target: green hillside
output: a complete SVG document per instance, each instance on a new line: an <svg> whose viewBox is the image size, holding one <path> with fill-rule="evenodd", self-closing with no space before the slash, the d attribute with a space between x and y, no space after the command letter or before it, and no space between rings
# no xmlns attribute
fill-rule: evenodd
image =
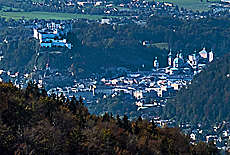
<svg viewBox="0 0 230 155"><path fill-rule="evenodd" d="M183 88L178 92L174 98L167 103L165 113L165 117L171 118L175 118L179 123L190 122L195 124L200 123L205 127L209 127L217 122L225 120L225 121L229 121L230 117L230 105L229 107L230 97L230 54L227 54L211 63L206 66L200 74L197 74L192 81L191 85Z"/></svg>
<svg viewBox="0 0 230 155"><path fill-rule="evenodd" d="M33 12L6 12L0 11L0 15L1 17L5 17L7 19L12 18L18 20L18 19L22 19L22 17L28 20L29 19L36 19L34 18L41 19L51 19L62 20L75 19L79 18L94 19L94 20L101 19L106 16L104 15L96 15L80 14L64 13L46 12L37 11ZM108 18L112 17L116 17L114 16L108 16Z"/></svg>

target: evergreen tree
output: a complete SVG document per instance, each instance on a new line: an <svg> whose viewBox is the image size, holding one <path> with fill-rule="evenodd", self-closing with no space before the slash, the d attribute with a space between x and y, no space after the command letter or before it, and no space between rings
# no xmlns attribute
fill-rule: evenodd
<svg viewBox="0 0 230 155"><path fill-rule="evenodd" d="M81 131L80 127L77 126L70 134L70 137L67 143L67 147L68 145L67 149L69 154L82 154L84 153L83 142L85 142L86 138L86 137Z"/></svg>
<svg viewBox="0 0 230 155"><path fill-rule="evenodd" d="M132 130L131 125L129 121L127 116L125 114L122 120L122 124L123 130L124 128L126 132L127 131L131 133L132 133Z"/></svg>

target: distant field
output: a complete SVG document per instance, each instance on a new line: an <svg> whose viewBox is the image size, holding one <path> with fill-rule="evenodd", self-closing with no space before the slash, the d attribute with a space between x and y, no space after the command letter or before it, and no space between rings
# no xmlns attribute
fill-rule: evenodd
<svg viewBox="0 0 230 155"><path fill-rule="evenodd" d="M6 12L0 11L0 15L1 17L5 17L7 19L11 18L16 19L22 19L22 18L24 15L25 19L36 19L34 18L41 19L57 19L61 20L72 19L82 18L91 19L101 19L105 16L101 15L92 15L78 14L62 13L44 12ZM112 17L113 16L106 16L107 17Z"/></svg>
<svg viewBox="0 0 230 155"><path fill-rule="evenodd" d="M170 2L174 4L174 5L178 5L180 9L182 7L183 7L187 9L188 10L193 10L206 11L210 9L207 7L213 3L209 3L212 2L217 1L221 1L219 0L209 0L211 2L207 2L205 1L207 0L203 0L203 2L200 2L200 0L157 0L155 1L164 2Z"/></svg>

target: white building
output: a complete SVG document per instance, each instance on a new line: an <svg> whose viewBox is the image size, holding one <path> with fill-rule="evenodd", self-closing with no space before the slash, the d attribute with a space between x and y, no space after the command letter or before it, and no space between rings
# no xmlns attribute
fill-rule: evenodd
<svg viewBox="0 0 230 155"><path fill-rule="evenodd" d="M40 42L40 46L43 47L49 48L52 47L52 42L50 41L43 41L45 42Z"/></svg>
<svg viewBox="0 0 230 155"><path fill-rule="evenodd" d="M41 29L34 29L34 38L39 39L39 40L41 47L47 47L45 48L56 47L68 47L66 48L70 49L74 46L70 43L67 43L67 40L60 37L60 34L65 35L72 29L71 24L69 28L64 24L57 24L53 22L50 23L47 23L47 28Z"/></svg>
<svg viewBox="0 0 230 155"><path fill-rule="evenodd" d="M222 0L220 1L230 3L230 0Z"/></svg>
<svg viewBox="0 0 230 155"><path fill-rule="evenodd" d="M110 24L110 19L106 18L102 18L101 23L102 24Z"/></svg>

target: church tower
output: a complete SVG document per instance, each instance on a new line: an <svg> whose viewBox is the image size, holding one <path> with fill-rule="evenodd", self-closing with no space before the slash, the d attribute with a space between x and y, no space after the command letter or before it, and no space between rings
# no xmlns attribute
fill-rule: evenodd
<svg viewBox="0 0 230 155"><path fill-rule="evenodd" d="M209 53L209 62L212 62L214 58L214 53L212 52L212 48L211 51Z"/></svg>
<svg viewBox="0 0 230 155"><path fill-rule="evenodd" d="M179 57L181 59L184 61L182 53L182 50L180 50Z"/></svg>
<svg viewBox="0 0 230 155"><path fill-rule="evenodd" d="M50 71L49 61L46 65L46 71Z"/></svg>
<svg viewBox="0 0 230 155"><path fill-rule="evenodd" d="M195 71L195 75L198 71L198 58L196 50L195 49L193 56L193 67Z"/></svg>
<svg viewBox="0 0 230 155"><path fill-rule="evenodd" d="M173 66L174 68L178 68L179 66L180 60L179 55L178 53L176 57L173 61Z"/></svg>
<svg viewBox="0 0 230 155"><path fill-rule="evenodd" d="M159 64L159 60L158 62L157 57L155 57L154 64L153 64L156 69L158 70Z"/></svg>
<svg viewBox="0 0 230 155"><path fill-rule="evenodd" d="M177 53L176 57L173 61L173 67L175 68L179 68L183 67L184 63L183 56L181 52L181 51Z"/></svg>
<svg viewBox="0 0 230 155"><path fill-rule="evenodd" d="M170 51L168 55L168 66L172 67L171 66L173 65L173 61L171 49L170 47Z"/></svg>

